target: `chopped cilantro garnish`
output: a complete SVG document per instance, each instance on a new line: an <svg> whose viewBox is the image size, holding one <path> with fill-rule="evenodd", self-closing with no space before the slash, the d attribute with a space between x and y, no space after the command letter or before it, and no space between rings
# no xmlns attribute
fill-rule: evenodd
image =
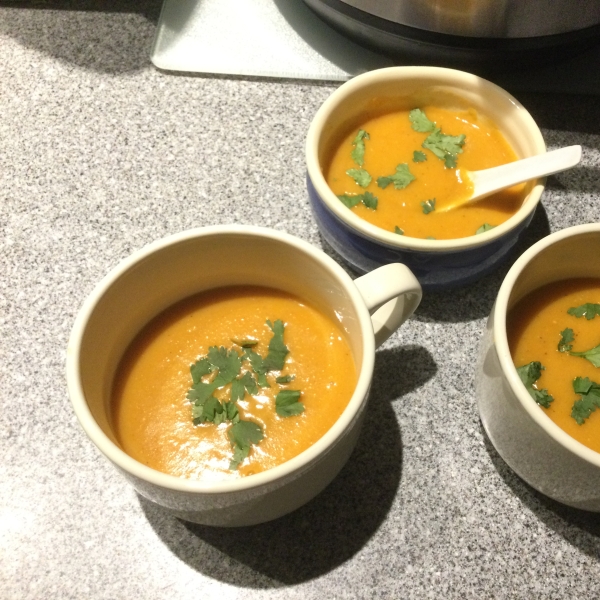
<svg viewBox="0 0 600 600"><path fill-rule="evenodd" d="M569 351L570 356L575 356L582 357L586 359L590 362L596 367L600 367L600 344L586 351L580 352Z"/></svg>
<svg viewBox="0 0 600 600"><path fill-rule="evenodd" d="M212 370L210 361L206 358L200 358L197 362L190 366L190 370L192 377L193 383L196 384L200 382L202 377L209 374Z"/></svg>
<svg viewBox="0 0 600 600"><path fill-rule="evenodd" d="M600 304L594 303L586 303L580 306L567 309L567 313L578 318L584 316L588 320L592 320L596 316L600 316Z"/></svg>
<svg viewBox="0 0 600 600"><path fill-rule="evenodd" d="M409 111L409 119L411 122L412 129L418 132L430 132L435 130L436 124L428 119L424 112L421 109L417 108Z"/></svg>
<svg viewBox="0 0 600 600"><path fill-rule="evenodd" d="M248 370L244 375L233 380L231 390L231 402L235 402L244 398L246 390L251 395L258 393L258 387L256 381L250 372Z"/></svg>
<svg viewBox="0 0 600 600"><path fill-rule="evenodd" d="M284 329L285 327L283 321L277 320L273 323L269 320L266 322L273 332L273 336L269 343L267 356L264 360L264 366L268 371L275 370L283 370L285 359L289 351L283 340Z"/></svg>
<svg viewBox="0 0 600 600"><path fill-rule="evenodd" d="M355 195L350 195L345 194L337 196L340 201L348 208L352 208L360 203L362 199L362 195L357 194Z"/></svg>
<svg viewBox="0 0 600 600"><path fill-rule="evenodd" d="M394 234L395 233L399 235L404 235L404 230L397 226L395 226L394 230Z"/></svg>
<svg viewBox="0 0 600 600"><path fill-rule="evenodd" d="M573 382L573 387L576 394L580 394L581 398L575 401L573 405L571 415L576 421L580 425L584 424L585 420L598 408L600 408L600 384L594 382L587 378L576 377Z"/></svg>
<svg viewBox="0 0 600 600"><path fill-rule="evenodd" d="M389 176L385 176L377 178L377 185L384 190L390 183L393 183L395 189L404 189L416 178L409 170L408 164L404 163L396 165L395 173Z"/></svg>
<svg viewBox="0 0 600 600"><path fill-rule="evenodd" d="M420 204L422 208L422 212L425 214L429 214L435 210L436 199L432 198L425 201L421 201Z"/></svg>
<svg viewBox="0 0 600 600"><path fill-rule="evenodd" d="M228 436L231 444L234 450L234 454L230 464L230 469L235 470L243 460L248 456L250 448L252 444L258 444L264 437L261 427L257 424L251 421L240 421L232 425L228 431Z"/></svg>
<svg viewBox="0 0 600 600"><path fill-rule="evenodd" d="M559 352L570 352L572 348L572 344L570 343L574 341L574 334L572 328L565 328L561 333L561 338L558 344L557 348Z"/></svg>
<svg viewBox="0 0 600 600"><path fill-rule="evenodd" d="M458 136L454 136L443 134L439 128L436 128L425 140L422 145L425 148L430 150L439 158L445 161L446 168L455 168L457 155L463 152L462 146L464 145L466 136L462 134Z"/></svg>
<svg viewBox="0 0 600 600"><path fill-rule="evenodd" d="M427 156L424 152L420 151L414 151L413 154L413 162L418 163L423 162L427 160Z"/></svg>
<svg viewBox="0 0 600 600"><path fill-rule="evenodd" d="M377 209L378 202L378 198L371 193L367 191L362 195L361 199L364 205L368 208L373 210Z"/></svg>
<svg viewBox="0 0 600 600"><path fill-rule="evenodd" d="M539 361L533 361L526 365L516 368L517 372L521 380L529 393L536 403L546 408L548 408L554 399L548 392L546 389L540 390L535 387L535 382L541 377L541 371L545 369Z"/></svg>
<svg viewBox="0 0 600 600"><path fill-rule="evenodd" d="M225 418L233 423L236 423L240 421L239 412L237 406L235 402L229 401L231 402L225 402L223 405L225 416Z"/></svg>
<svg viewBox="0 0 600 600"><path fill-rule="evenodd" d="M297 415L304 411L304 407L303 403L298 401L302 392L295 390L283 390L277 394L275 403L277 414L282 417L287 417Z"/></svg>
<svg viewBox="0 0 600 600"><path fill-rule="evenodd" d="M281 371L284 367L289 350L284 341L285 326L282 320L265 321L273 333L268 345L268 352L264 358L251 348L259 342L251 339L232 340L234 344L242 347L241 355L234 349L214 346L210 347L206 356L201 358L191 365L192 386L186 396L192 403L192 418L195 425L210 422L216 425L229 421L233 424L227 431L233 450L233 457L230 464L230 469L236 469L248 455L252 444L257 444L263 437L262 429L254 422L240 420L239 410L236 403L244 398L247 391L251 395L258 394L258 387L269 387L266 375L271 371ZM298 401L301 391L283 390L275 396L275 411L281 416L289 416L302 413L305 405ZM213 393L231 383L230 396L229 401L220 401ZM275 382L280 385L289 383L295 378L290 374L276 377ZM253 372L248 370L242 373L243 361L248 361ZM203 377L215 374L212 381L203 381Z"/></svg>
<svg viewBox="0 0 600 600"><path fill-rule="evenodd" d="M356 183L361 187L366 188L371 183L372 179L371 175L365 170L361 168L358 169L354 168L346 170L346 174L353 178Z"/></svg>
<svg viewBox="0 0 600 600"><path fill-rule="evenodd" d="M217 387L221 387L233 381L240 371L241 365L241 359L237 352L233 349L229 351L224 347L218 348L215 346L209 348L208 355L208 359L212 365L211 372L218 368L218 374L212 383Z"/></svg>
<svg viewBox="0 0 600 600"><path fill-rule="evenodd" d="M477 229L475 233L476 235L484 233L492 229L497 226L487 224L489 223L485 223Z"/></svg>
<svg viewBox="0 0 600 600"><path fill-rule="evenodd" d="M223 407L219 400L213 396L209 397L204 405L202 414L203 420L208 421L215 421L216 415L221 415L223 412Z"/></svg>
<svg viewBox="0 0 600 600"><path fill-rule="evenodd" d="M378 198L370 192L366 191L364 194L350 195L341 195L337 196L342 202L343 204L349 208L352 208L361 202L368 208L375 210L378 204Z"/></svg>
<svg viewBox="0 0 600 600"><path fill-rule="evenodd" d="M238 467L249 454L250 449L251 445L241 447L234 443L233 447L234 451L233 456L228 467L232 470L236 470Z"/></svg>
<svg viewBox="0 0 600 600"><path fill-rule="evenodd" d="M365 146L365 140L371 139L369 135L365 130L360 129L352 144L354 148L351 153L351 158L358 166L362 167L364 162Z"/></svg>
<svg viewBox="0 0 600 600"><path fill-rule="evenodd" d="M243 360L249 360L252 369L257 377L257 382L259 386L263 388L270 387L266 377L268 370L264 365L264 359L257 353L249 348L245 348L242 357Z"/></svg>
<svg viewBox="0 0 600 600"><path fill-rule="evenodd" d="M192 385L194 386L190 389L187 394L187 399L194 402L198 406L203 405L206 400L211 396L218 386L213 383L215 382L205 383L200 381Z"/></svg>

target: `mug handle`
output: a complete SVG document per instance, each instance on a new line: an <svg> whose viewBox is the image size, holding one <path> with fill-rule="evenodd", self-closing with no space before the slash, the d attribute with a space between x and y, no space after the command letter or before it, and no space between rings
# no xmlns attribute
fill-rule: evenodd
<svg viewBox="0 0 600 600"><path fill-rule="evenodd" d="M399 263L392 263L378 268L358 278L354 282L360 293L370 313L375 337L375 346L378 347L386 340L411 316L418 306L422 298L422 289L417 279L407 266Z"/></svg>

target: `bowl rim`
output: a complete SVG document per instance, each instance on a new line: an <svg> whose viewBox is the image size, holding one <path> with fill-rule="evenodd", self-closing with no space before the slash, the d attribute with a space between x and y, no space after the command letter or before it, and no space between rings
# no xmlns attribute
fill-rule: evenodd
<svg viewBox="0 0 600 600"><path fill-rule="evenodd" d="M545 186L545 178L539 179L526 197L518 211L503 223L482 234L446 240L431 240L401 236L378 227L362 219L339 201L326 182L318 158L318 150L320 137L327 124L329 118L343 100L360 90L382 83L421 79L429 85L453 85L458 88L471 89L478 88L505 100L512 104L527 126L528 136L534 143L538 155L547 151L541 131L531 115L523 105L507 91L486 79L467 72L448 68L428 66L396 66L378 69L358 75L341 85L328 97L315 114L308 130L305 147L305 157L308 176L321 200L330 211L356 233L372 241L398 250L411 251L424 251L433 253L472 250L498 240L519 226L536 208Z"/></svg>
<svg viewBox="0 0 600 600"><path fill-rule="evenodd" d="M518 375L510 353L506 329L506 321L508 304L514 285L531 260L553 245L566 239L584 234L593 233L600 235L600 223L588 223L567 228L549 235L540 240L521 255L508 272L501 286L492 312L494 325L493 339L500 364L503 372L513 393L526 413L553 439L566 449L587 462L600 468L600 453L595 451L573 438L555 423L531 397Z"/></svg>
<svg viewBox="0 0 600 600"><path fill-rule="evenodd" d="M264 227L236 225L216 225L191 229L164 237L149 244L136 251L113 267L97 285L82 305L76 317L67 346L66 373L68 393L76 416L85 433L104 455L119 468L139 479L159 487L174 491L208 495L237 493L266 485L294 474L299 474L335 446L353 424L367 403L373 373L375 356L375 342L371 317L363 299L350 276L330 257L306 241L284 232ZM145 259L169 247L200 237L223 235L228 234L267 238L277 242L284 242L315 259L344 287L358 318L362 335L363 359L354 392L345 409L332 426L321 438L297 456L277 466L262 472L237 479L207 483L163 473L143 464L131 457L106 435L94 418L86 401L79 369L81 345L86 325L104 294L114 282Z"/></svg>

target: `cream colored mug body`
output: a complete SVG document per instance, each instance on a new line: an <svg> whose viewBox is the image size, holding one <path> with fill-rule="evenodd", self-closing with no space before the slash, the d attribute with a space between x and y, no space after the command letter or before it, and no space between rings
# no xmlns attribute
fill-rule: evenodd
<svg viewBox="0 0 600 600"><path fill-rule="evenodd" d="M140 494L184 519L204 524L224 526L250 525L274 519L297 508L318 494L336 475L348 459L356 443L373 375L375 349L413 313L421 300L421 287L409 269L399 264L386 265L353 281L341 267L320 250L289 234L263 228L231 225L194 229L162 239L140 250L113 269L98 285L82 306L73 328L67 351L67 383L72 404L83 429L100 450L130 481ZM124 352L137 333L155 316L180 300L200 292L221 287L244 284L267 286L297 295L320 309L338 322L347 335L357 368L358 379L354 393L342 415L324 436L300 455L268 471L236 480L209 484L161 473L134 460L121 449L112 431L109 407L114 374Z"/></svg>
<svg viewBox="0 0 600 600"><path fill-rule="evenodd" d="M509 351L506 329L507 315L512 307L530 292L547 284L573 278L600 278L600 223L572 227L555 233L537 242L517 260L507 275L500 289L480 346L476 374L476 393L482 423L492 443L500 455L515 472L537 490L562 503L581 509L600 512L600 454L588 448L567 434L550 419L531 397L518 376Z"/></svg>

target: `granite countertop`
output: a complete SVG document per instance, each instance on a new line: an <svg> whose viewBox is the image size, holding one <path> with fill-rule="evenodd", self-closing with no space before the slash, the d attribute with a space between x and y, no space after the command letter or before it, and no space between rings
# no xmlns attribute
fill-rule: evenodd
<svg viewBox="0 0 600 600"><path fill-rule="evenodd" d="M290 232L322 248L324 244L311 217L305 189L303 147L308 125L315 111L338 84L228 77L176 76L156 71L148 59L160 3L153 2L0 2L0 504L0 597L6 600L77 598L93 599L140 598L180 599L327 598L552 598L600 598L600 516L559 505L533 490L509 469L488 441L480 424L474 395L473 366L485 321L508 265L470 287L441 294L427 294L415 315L378 352L370 409L357 447L346 468L322 494L296 512L269 524L242 529L215 529L180 522L137 495L83 435L70 406L65 383L65 347L76 312L99 278L134 250L162 236L201 225L239 223L267 226ZM549 149L576 143L583 145L583 164L551 179L520 252L552 230L598 220L600 201L600 106L599 97L525 93L517 95L540 124Z"/></svg>

